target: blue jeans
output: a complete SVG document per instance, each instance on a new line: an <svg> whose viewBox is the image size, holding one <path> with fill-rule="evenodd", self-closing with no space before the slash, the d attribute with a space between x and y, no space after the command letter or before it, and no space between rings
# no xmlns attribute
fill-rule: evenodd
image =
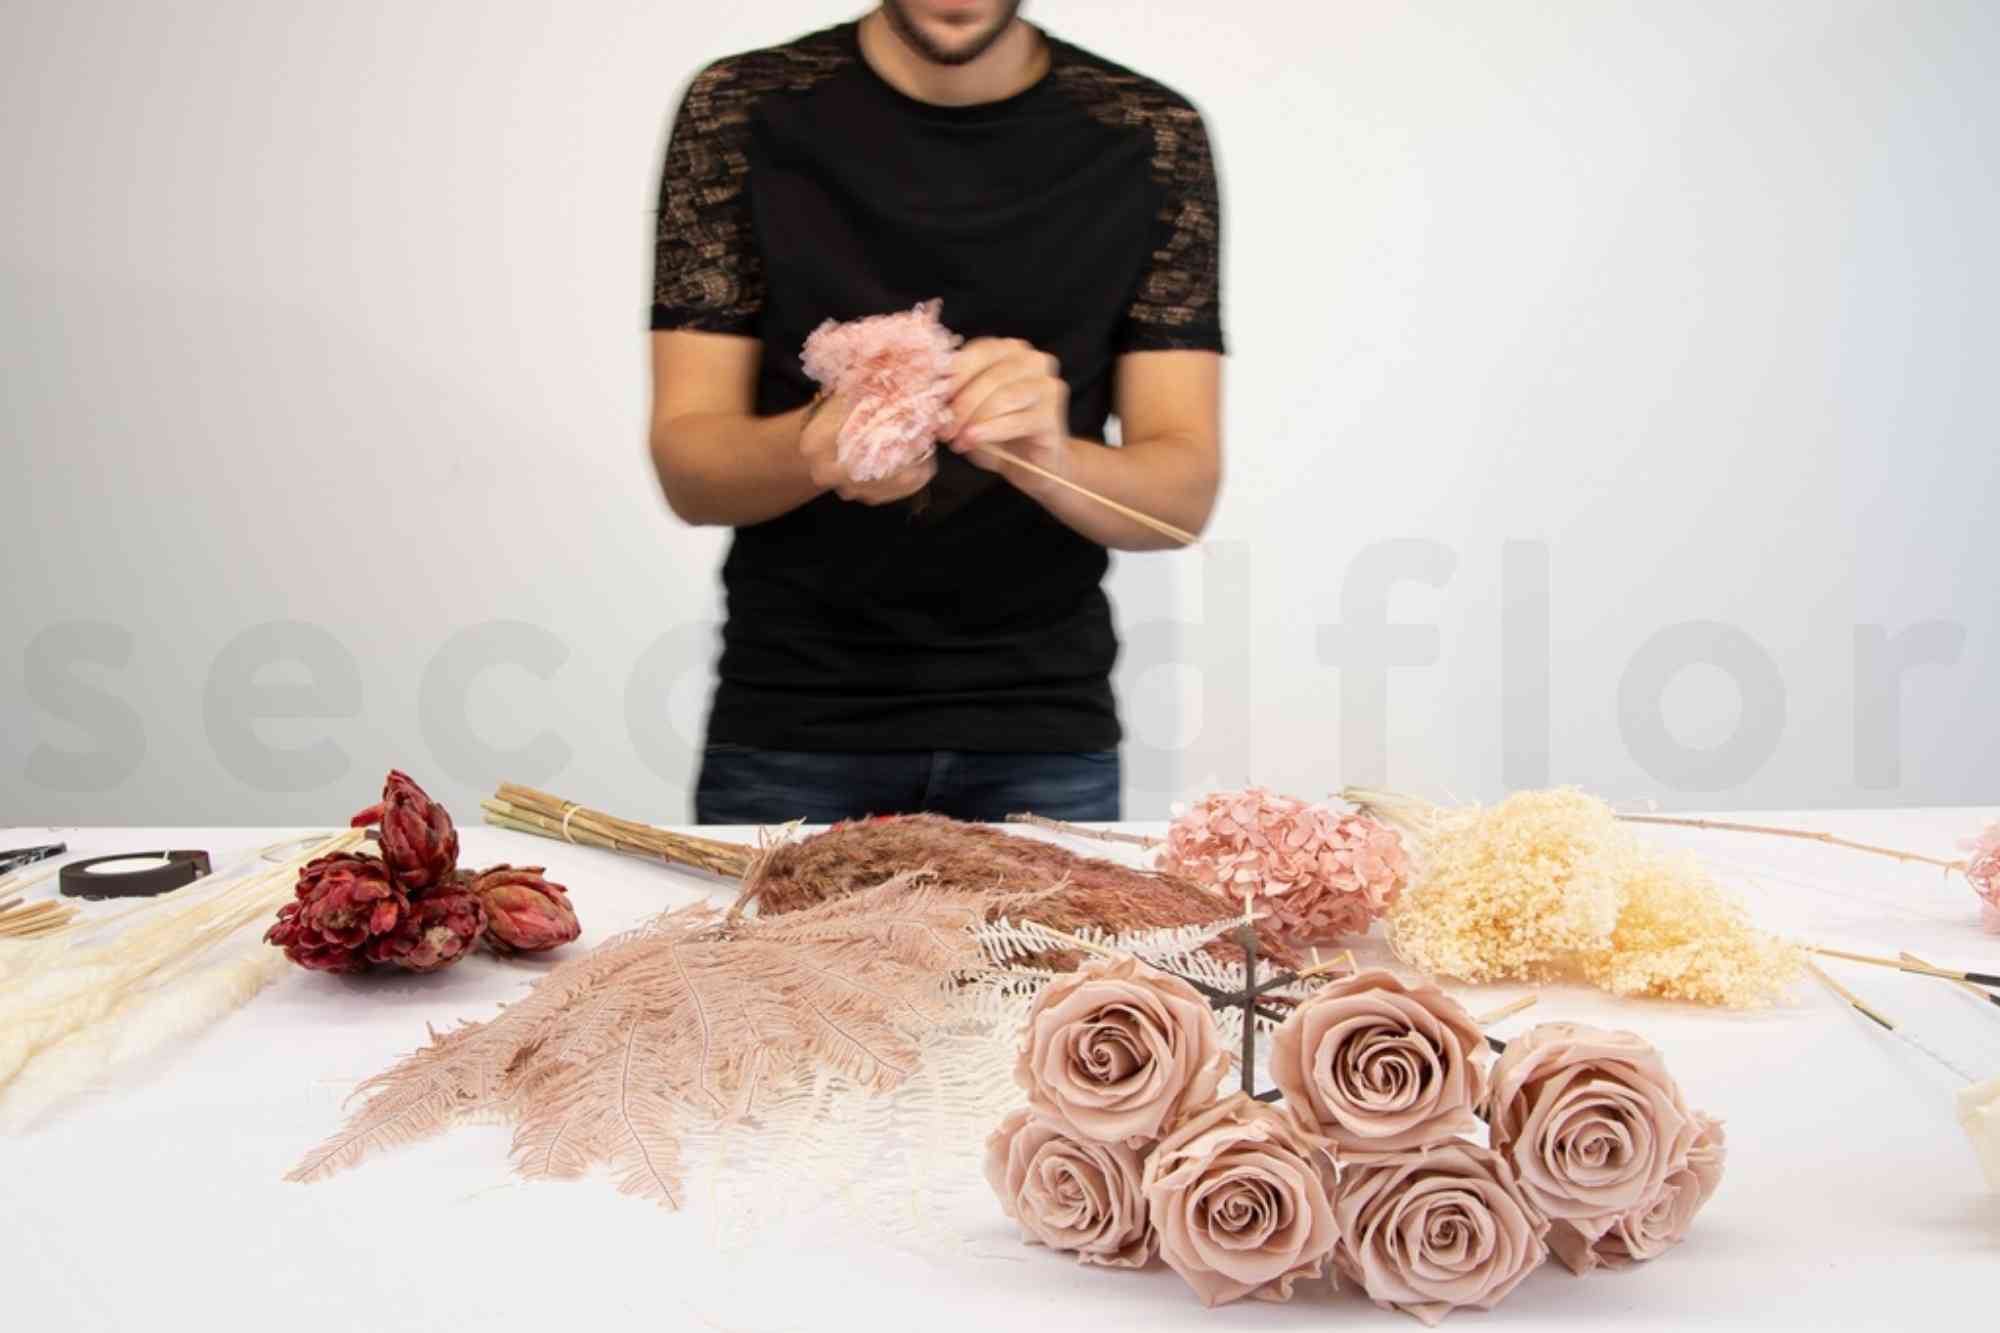
<svg viewBox="0 0 2000 1333"><path fill-rule="evenodd" d="M771 824L796 819L825 824L872 815L932 812L963 820L997 822L1010 814L1027 812L1070 821L1110 821L1120 818L1120 760L1117 750L1080 753L987 753L952 751L884 752L806 752L773 750L730 744L714 744L706 747L695 794L695 818L699 824Z"/></svg>

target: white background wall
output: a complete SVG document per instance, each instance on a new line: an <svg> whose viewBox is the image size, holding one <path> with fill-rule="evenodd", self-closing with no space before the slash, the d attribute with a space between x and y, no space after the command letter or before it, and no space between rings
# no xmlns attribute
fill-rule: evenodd
<svg viewBox="0 0 2000 1333"><path fill-rule="evenodd" d="M1206 109L1224 173L1230 476L1207 552L1120 559L1112 588L1128 631L1129 813L1245 778L1313 797L1360 778L1473 797L1549 780L1675 807L1994 802L1995 667L2000 181L1993 155L2000 12L1983 0L1489 4L1039 0L1027 12L1052 30L1183 88ZM684 818L711 660L720 536L681 529L664 510L642 452L652 202L664 133L684 82L703 61L850 16L814 0L290 5L13 0L0 20L0 414L10 463L0 492L7 616L0 633L0 822L323 822L363 803L388 765L405 766L462 810L504 777L661 820ZM1937 663L1886 673L1883 641Z"/></svg>

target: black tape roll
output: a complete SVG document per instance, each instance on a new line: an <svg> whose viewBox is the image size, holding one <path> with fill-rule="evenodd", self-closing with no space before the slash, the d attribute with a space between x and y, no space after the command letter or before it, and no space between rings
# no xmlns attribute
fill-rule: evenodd
<svg viewBox="0 0 2000 1333"><path fill-rule="evenodd" d="M209 853L199 850L126 852L87 859L64 866L60 873L60 891L65 896L90 900L154 896L180 888L209 873L211 869ZM121 873L91 874L90 867L135 858L167 858L167 864L147 869Z"/></svg>

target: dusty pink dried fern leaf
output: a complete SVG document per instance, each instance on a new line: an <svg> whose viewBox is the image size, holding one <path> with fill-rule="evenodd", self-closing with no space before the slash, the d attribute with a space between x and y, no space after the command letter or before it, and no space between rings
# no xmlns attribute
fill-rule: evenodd
<svg viewBox="0 0 2000 1333"><path fill-rule="evenodd" d="M929 457L948 422L948 386L952 355L961 340L940 322L941 301L931 299L907 311L841 322L826 320L808 337L802 352L803 370L829 393L848 396L851 407L837 437L838 458L851 478L872 482Z"/></svg>
<svg viewBox="0 0 2000 1333"><path fill-rule="evenodd" d="M1237 904L1248 896L1253 913L1270 923L1291 946L1307 946L1361 933L1386 912L1409 879L1409 860L1396 831L1368 816L1334 811L1252 786L1242 791L1214 793L1177 815L1169 829L1160 869L1193 881Z"/></svg>

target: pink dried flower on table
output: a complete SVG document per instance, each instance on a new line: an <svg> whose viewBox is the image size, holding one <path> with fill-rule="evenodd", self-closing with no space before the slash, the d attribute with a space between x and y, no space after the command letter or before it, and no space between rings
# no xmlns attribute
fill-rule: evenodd
<svg viewBox="0 0 2000 1333"><path fill-rule="evenodd" d="M1962 845L1971 854L1965 866L1966 877L1980 897L1982 908L1982 924L1987 931L2000 935L2000 818L1990 822L1976 838L1966 840Z"/></svg>
<svg viewBox="0 0 2000 1333"><path fill-rule="evenodd" d="M1334 1164L1303 1137L1289 1116L1238 1092L1184 1118L1146 1157L1142 1184L1161 1258L1189 1284L1204 1305L1211 1308L1248 1296L1275 1302L1290 1301L1296 1282L1320 1277L1341 1235L1331 1201L1337 1190Z"/></svg>
<svg viewBox="0 0 2000 1333"><path fill-rule="evenodd" d="M573 941L580 936L580 925L563 885L545 879L543 866L515 867L503 864L463 878L464 884L478 899L485 912L488 945L497 953L542 952Z"/></svg>
<svg viewBox="0 0 2000 1333"><path fill-rule="evenodd" d="M313 860L301 869L293 901L285 904L264 939L282 949L290 960L304 968L337 973L360 973L382 957L410 912L410 901L393 881L386 865L378 857L339 852Z"/></svg>
<svg viewBox="0 0 2000 1333"><path fill-rule="evenodd" d="M1404 1311L1433 1327L1455 1309L1491 1310L1546 1259L1548 1223L1525 1195L1507 1161L1498 1154L1459 1139L1446 1138L1423 1149L1365 1159L1346 1168L1334 1203L1340 1238L1334 1257L1338 1272L1356 1282L1379 1307Z"/></svg>
<svg viewBox="0 0 2000 1333"><path fill-rule="evenodd" d="M826 320L806 339L801 358L804 371L829 393L847 395L850 406L837 438L838 459L856 481L875 481L929 457L948 422L948 384L952 355L961 340L938 321L942 302L932 299L908 311L841 322Z"/></svg>
<svg viewBox="0 0 2000 1333"><path fill-rule="evenodd" d="M400 888L414 895L450 879L458 853L458 837L449 813L406 774L392 770L386 778L381 802L357 813L351 820L352 827L378 826L383 857Z"/></svg>
<svg viewBox="0 0 2000 1333"><path fill-rule="evenodd" d="M1074 1136L1063 1127L1023 1109L1012 1112L986 1142L985 1173L1006 1215L1018 1223L1024 1241L1075 1254L1079 1263L1118 1267L1144 1267L1156 1248L1141 1187L1143 1159L1139 1152L1120 1143L1102 1143Z"/></svg>
<svg viewBox="0 0 2000 1333"><path fill-rule="evenodd" d="M1241 791L1212 794L1177 816L1169 829L1159 868L1193 881L1238 904L1248 898L1256 915L1269 918L1288 943L1299 946L1333 942L1345 936L1362 933L1391 906L1409 879L1409 859L1397 832L1369 816L1339 813L1254 786Z"/></svg>

